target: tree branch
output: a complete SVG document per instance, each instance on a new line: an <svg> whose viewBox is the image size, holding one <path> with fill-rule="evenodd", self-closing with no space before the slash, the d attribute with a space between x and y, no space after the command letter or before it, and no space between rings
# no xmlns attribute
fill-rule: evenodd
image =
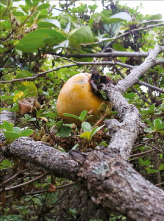
<svg viewBox="0 0 164 221"><path fill-rule="evenodd" d="M138 78L156 64L156 60L155 59L159 53L163 51L164 50L164 46L156 46L154 49L149 52L149 55L142 64L134 68L130 73L125 79L119 81L116 87L116 90L118 90L124 93L124 92L138 81Z"/></svg>
<svg viewBox="0 0 164 221"><path fill-rule="evenodd" d="M139 111L136 107L128 103L126 99L122 96L121 92L124 92L136 82L141 75L154 65L156 56L161 52L162 47L158 46L148 54L149 55L141 65L133 69L129 75L123 80L119 81L118 85L104 85L104 89L107 93L110 100L114 105L120 116L120 122L114 119L105 121L112 139L108 148L82 153L74 151L67 153L60 152L53 147L41 142L36 142L28 138L23 137L16 140L11 144L3 147L3 151L9 153L18 157L36 164L48 170L51 170L56 176L68 178L75 181L88 191L93 203L100 204L104 207L114 210L126 215L131 220L143 221L150 220L158 221L163 220L164 214L164 192L143 178L139 173L135 171L127 161L130 155L130 152L138 135L142 130L144 125L141 122Z"/></svg>
<svg viewBox="0 0 164 221"><path fill-rule="evenodd" d="M57 56L70 58L72 57L79 58L94 57L100 57L98 58L107 57L147 57L148 55L148 53L146 52L123 52L117 51L114 51L105 53L101 52L99 53L83 54L57 54L52 52L51 54L50 52L47 54L53 55L57 55Z"/></svg>
<svg viewBox="0 0 164 221"><path fill-rule="evenodd" d="M36 142L29 138L22 137L16 140L12 144L2 147L3 151L16 156L20 158L31 162L49 170L57 176L67 178L75 181L88 191L93 202L107 208L112 209L126 215L130 220L162 220L164 213L164 207L163 203L164 199L164 192L147 181L126 162L123 158L124 154L118 154L118 151L114 152L112 148L101 150L95 150L84 154L73 151L66 153L61 152L50 146L40 141ZM119 99L117 107L119 111L127 108L124 119L123 123L127 130L132 130L127 126L131 126L128 121L132 121L129 117L133 115L135 119L132 123L135 124L139 117L138 113L133 113L137 111L133 106L128 104L123 100L122 104L124 108L118 108L120 101ZM112 139L115 139L115 132L117 129L115 125L115 131L113 131ZM111 97L117 95L113 91L113 96L111 93ZM10 120L12 120L11 115L8 115ZM127 110L131 107L131 111ZM136 125L140 125L139 121ZM134 140L134 136L130 139ZM4 116L4 111L1 112ZM128 140L126 141L130 142L132 141Z"/></svg>
<svg viewBox="0 0 164 221"><path fill-rule="evenodd" d="M151 25L149 26L137 29L130 30L126 32L125 33L118 36L112 39L112 41L107 44L102 51L103 52L105 52L106 49L117 40L123 37L128 36L128 35L136 32L143 31L149 29L156 28L157 27L164 26L164 23L159 24Z"/></svg>
<svg viewBox="0 0 164 221"><path fill-rule="evenodd" d="M164 93L164 89L151 85L147 83L143 82L139 80L138 79L137 84L143 85L147 87L152 88L152 89L160 92L160 93Z"/></svg>
<svg viewBox="0 0 164 221"><path fill-rule="evenodd" d="M27 81L31 80L30 81L34 80L39 77L44 75L50 72L53 72L63 68L68 68L73 66L86 65L103 65L105 66L110 65L114 66L112 65L118 65L123 67L130 68L130 69L134 68L133 66L119 62L103 61L105 62L77 62L66 58L62 58L64 59L72 62L75 64L70 65L60 66L56 68L50 70L35 74L33 77L29 77L23 78L15 79L8 81L0 81L0 83L10 83L23 81Z"/></svg>
<svg viewBox="0 0 164 221"><path fill-rule="evenodd" d="M22 81L26 81L30 80L30 81L34 80L39 77L51 72L56 71L63 68L69 68L77 65L75 64L70 64L72 65L68 65L60 66L56 68L52 69L48 71L46 71L39 73L35 74L33 77L29 77L23 78L15 79L8 81L0 81L0 83L10 83Z"/></svg>

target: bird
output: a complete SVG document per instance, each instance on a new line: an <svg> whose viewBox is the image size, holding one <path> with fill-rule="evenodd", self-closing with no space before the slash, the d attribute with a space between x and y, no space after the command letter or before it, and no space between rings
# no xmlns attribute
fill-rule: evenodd
<svg viewBox="0 0 164 221"><path fill-rule="evenodd" d="M57 101L57 112L59 117L63 119L64 122L69 123L74 123L78 126L80 125L80 121L78 119L66 116L64 116L64 113L74 114L72 115L80 116L81 112L85 110L92 114L92 117L88 120L93 123L97 121L100 117L100 109L103 103L106 102L104 98L100 95L98 88L100 88L95 85L99 82L100 84L105 82L104 81L104 76L98 77L101 75L95 75L87 73L80 73L73 76L65 83L60 92ZM106 80L108 83L110 80L109 76ZM101 81L102 78L102 83Z"/></svg>

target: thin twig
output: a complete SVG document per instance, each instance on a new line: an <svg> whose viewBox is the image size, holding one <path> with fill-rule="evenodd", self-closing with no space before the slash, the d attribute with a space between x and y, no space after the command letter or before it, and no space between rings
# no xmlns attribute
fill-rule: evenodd
<svg viewBox="0 0 164 221"><path fill-rule="evenodd" d="M150 20L148 21L144 21L140 23L142 24L155 23L157 23L164 22L164 20Z"/></svg>
<svg viewBox="0 0 164 221"><path fill-rule="evenodd" d="M113 40L106 45L102 51L103 52L105 52L106 49L117 40L130 34L133 34L135 32L143 31L147 29L155 28L160 26L164 26L164 23L159 24L151 25L149 26L137 29L130 30L127 32L125 32L125 33L118 36L114 38L113 39Z"/></svg>
<svg viewBox="0 0 164 221"><path fill-rule="evenodd" d="M164 89L151 85L147 83L143 82L139 80L138 79L137 84L143 85L152 89L158 91L162 93L164 93Z"/></svg>
<svg viewBox="0 0 164 221"><path fill-rule="evenodd" d="M131 69L135 68L134 67L134 66L122 63L123 62L119 62L113 61L115 62L110 61L106 61L98 62L99 61L95 62L81 62L75 61L66 57L59 56L55 55L55 57L63 59L68 61L71 62L75 63L77 65L117 65Z"/></svg>
<svg viewBox="0 0 164 221"><path fill-rule="evenodd" d="M28 181L15 186L10 187L6 188L0 190L0 192L5 191L9 191L15 189L20 188L33 182L40 179L48 174L42 174L42 175L33 179Z"/></svg>
<svg viewBox="0 0 164 221"><path fill-rule="evenodd" d="M25 169L24 171L20 171L12 176L8 179L4 181L4 182L0 184L0 188L2 188L12 181L13 180L20 174L21 174L25 171L26 171Z"/></svg>
<svg viewBox="0 0 164 221"><path fill-rule="evenodd" d="M13 30L11 32L9 35L2 39L2 41L0 41L0 43L4 43L7 39L11 37L14 32L15 32L26 23L27 20L32 16L34 12L31 12L31 13L19 26Z"/></svg>
<svg viewBox="0 0 164 221"><path fill-rule="evenodd" d="M95 57L100 57L98 58L107 57L147 57L149 53L147 52L134 52L118 51L113 51L111 52L104 52L106 53L102 52L97 53L79 54L57 54L53 52L49 52L48 54L52 55L56 55L58 56L70 58L73 57L78 58Z"/></svg>
<svg viewBox="0 0 164 221"><path fill-rule="evenodd" d="M164 184L164 182L162 182L154 185L159 186L160 186Z"/></svg>
<svg viewBox="0 0 164 221"><path fill-rule="evenodd" d="M112 65L118 65L123 67L130 68L130 69L134 68L133 66L129 65L119 62L103 61L105 62L79 62L73 61L69 59L68 60L70 61L74 63L74 64L62 66L60 66L56 68L36 74L32 77L23 78L15 79L8 81L0 81L0 83L10 83L23 81L27 81L31 80L30 81L34 80L39 77L44 75L50 72L56 71L63 68L69 68L74 66L87 65L105 65L103 66ZM63 58L66 59L68 58Z"/></svg>
<svg viewBox="0 0 164 221"><path fill-rule="evenodd" d="M78 66L76 64L72 64L72 65L59 66L59 67L52 69L48 71L46 71L36 74L32 77L23 78L10 80L11 81L0 81L0 83L11 83L15 82L24 81L34 80L39 77L51 72L56 71L63 68L69 68L74 66Z"/></svg>
<svg viewBox="0 0 164 221"><path fill-rule="evenodd" d="M139 153L130 155L130 157L136 157L146 155L149 153L156 151L156 149L153 149ZM132 158L132 160L133 160L133 159Z"/></svg>

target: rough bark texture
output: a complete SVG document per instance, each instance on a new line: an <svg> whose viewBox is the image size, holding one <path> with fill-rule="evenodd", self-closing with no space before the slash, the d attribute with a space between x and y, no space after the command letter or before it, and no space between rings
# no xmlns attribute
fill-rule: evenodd
<svg viewBox="0 0 164 221"><path fill-rule="evenodd" d="M80 170L78 174L80 179L81 177L85 178L85 185L87 185L87 189L89 190L92 201L105 207L109 207L111 209L116 210L127 216L131 220L140 220L145 221L149 220L154 221L162 221L164 217L164 192L146 180L127 163L121 158L116 158L111 155L101 151L95 151L90 154Z"/></svg>
<svg viewBox="0 0 164 221"><path fill-rule="evenodd" d="M120 91L123 92L124 92L134 84L136 83L139 77L145 73L152 67L156 64L156 60L155 60L157 56L160 52L164 50L164 46L157 46L152 50L150 51L148 56L142 64L134 68L128 76L124 79L119 81L115 89Z"/></svg>
<svg viewBox="0 0 164 221"><path fill-rule="evenodd" d="M164 192L146 180L127 163L121 156L117 157L112 153L108 153L104 150L96 150L83 156L83 154L74 152L66 153L61 152L41 142L36 142L28 138L19 138L11 144L4 148L4 151L36 164L53 172L56 176L68 178L72 180L76 180L82 187L88 191L92 201L97 204L119 212L125 215L132 220L151 220L162 221L164 216Z"/></svg>
<svg viewBox="0 0 164 221"><path fill-rule="evenodd" d="M29 161L47 169L52 171L55 175L68 178L72 180L76 180L90 194L91 200L97 204L119 212L126 215L130 220L155 221L164 221L164 192L160 189L156 187L146 180L137 172L131 166L127 161L132 147L138 135L143 130L143 125L140 118L139 112L135 106L129 104L120 93L125 91L137 81L139 77L155 64L155 57L164 49L158 45L154 50L151 51L145 62L138 67L132 70L130 74L123 80L119 82L117 86L110 85L104 88L107 92L110 99L113 103L120 116L121 121L114 120L110 120L106 122L108 128L112 138L108 148L96 150L88 153L79 153L75 151L71 151L68 153L61 152L41 142L36 142L28 138L20 138L16 140L11 144L3 148L4 152L8 152L21 158ZM11 119L10 114L8 119Z"/></svg>

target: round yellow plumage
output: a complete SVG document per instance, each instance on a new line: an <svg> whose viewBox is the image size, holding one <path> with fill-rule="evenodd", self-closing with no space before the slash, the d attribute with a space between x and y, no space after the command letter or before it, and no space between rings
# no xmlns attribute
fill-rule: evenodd
<svg viewBox="0 0 164 221"><path fill-rule="evenodd" d="M103 102L104 100L93 93L89 80L91 76L91 74L85 73L81 73L72 77L65 83L60 92L58 97L57 104L57 109L58 115L66 121L66 122L71 123L79 124L78 120L64 116L63 114L66 113L73 114L77 116L79 116L81 112L85 110L89 111L93 110L92 114L93 116L91 120L91 121L95 121L99 116L99 108Z"/></svg>

